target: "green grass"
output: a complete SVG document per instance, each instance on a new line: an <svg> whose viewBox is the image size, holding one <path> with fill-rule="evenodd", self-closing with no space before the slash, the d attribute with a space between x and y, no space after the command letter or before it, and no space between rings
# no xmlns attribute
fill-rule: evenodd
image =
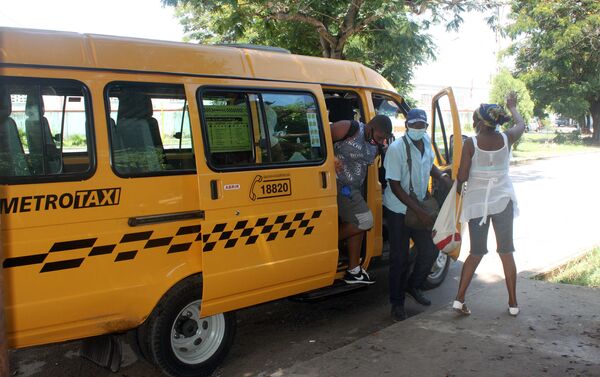
<svg viewBox="0 0 600 377"><path fill-rule="evenodd" d="M560 283L594 287L600 287L600 248L595 248L581 258L569 263L545 276L545 280L556 283Z"/></svg>
<svg viewBox="0 0 600 377"><path fill-rule="evenodd" d="M535 133L532 132L524 134L516 148L513 152L513 156L518 160L535 158L550 157L566 154L581 153L595 151L600 151L600 147L587 145L580 137L574 137L569 134L561 135L557 140L557 134L553 132L543 133Z"/></svg>

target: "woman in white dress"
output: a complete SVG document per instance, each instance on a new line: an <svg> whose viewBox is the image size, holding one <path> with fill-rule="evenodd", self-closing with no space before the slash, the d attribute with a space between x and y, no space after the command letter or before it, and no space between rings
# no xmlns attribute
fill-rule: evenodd
<svg viewBox="0 0 600 377"><path fill-rule="evenodd" d="M507 97L507 106L512 116L514 126L505 132L497 132L496 127L507 122L511 119L502 107L494 104L482 104L473 114L474 127L479 130L477 136L467 139L464 143L458 177L458 190L466 181L466 189L464 193L461 222L468 222L471 247L470 254L464 262L458 292L452 308L463 314L471 314L465 303L465 294L476 269L487 250L487 241L490 221L496 234L497 247L503 266L508 294L509 313L515 317L519 312L516 294L516 267L513 256L514 249L513 240L513 219L518 213L517 202L512 182L509 176L510 151L512 146L522 135L525 129L524 121L517 109L517 95L513 92Z"/></svg>

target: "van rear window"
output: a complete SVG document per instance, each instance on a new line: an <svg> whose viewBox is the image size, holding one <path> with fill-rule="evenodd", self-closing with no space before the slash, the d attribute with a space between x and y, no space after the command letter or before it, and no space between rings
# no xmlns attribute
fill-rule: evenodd
<svg viewBox="0 0 600 377"><path fill-rule="evenodd" d="M134 83L128 82L110 83L107 88L108 118L113 168L118 175L126 177L139 176L150 176L170 174L179 174L183 172L195 172L195 164L190 126L188 105L183 85Z"/></svg>
<svg viewBox="0 0 600 377"><path fill-rule="evenodd" d="M93 160L91 125L91 112L89 108L89 97L83 84L70 80L2 77L0 81L0 173L3 183L21 183L58 180L78 180L91 175Z"/></svg>
<svg viewBox="0 0 600 377"><path fill-rule="evenodd" d="M323 161L325 156L325 144L316 100L311 94L305 93L271 92L261 92L237 90L206 90L200 92L199 100L202 111L207 156L211 166L215 168L228 168L259 165L288 166L292 164L313 163Z"/></svg>

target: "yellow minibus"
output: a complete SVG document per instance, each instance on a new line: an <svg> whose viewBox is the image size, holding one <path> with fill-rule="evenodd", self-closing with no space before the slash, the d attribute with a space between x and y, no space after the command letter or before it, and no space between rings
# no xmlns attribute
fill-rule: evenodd
<svg viewBox="0 0 600 377"><path fill-rule="evenodd" d="M167 376L209 375L222 360L233 342L235 330L235 310L275 299L342 287L337 281L345 268L344 244L338 244L338 221L333 147L328 123L335 116L367 121L377 114L388 114L398 124L409 108L391 84L373 70L352 62L294 55L278 50L200 45L52 31L0 28L0 216L6 323L9 346L16 348L124 333L132 334L141 353ZM438 165L456 172L462 140L451 90L447 89L434 98L431 133ZM385 232L382 222L382 194L377 164L370 168L364 192L375 217L375 225L367 234L362 256L363 266L383 253ZM428 284L439 285L448 269L449 258L440 254Z"/></svg>

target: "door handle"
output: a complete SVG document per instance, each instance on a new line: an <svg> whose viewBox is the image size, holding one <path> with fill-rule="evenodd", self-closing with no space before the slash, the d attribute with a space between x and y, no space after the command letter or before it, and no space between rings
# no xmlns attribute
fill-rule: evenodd
<svg viewBox="0 0 600 377"><path fill-rule="evenodd" d="M218 181L216 180L212 180L210 181L211 199L214 200L215 200L219 198L218 185Z"/></svg>
<svg viewBox="0 0 600 377"><path fill-rule="evenodd" d="M327 172L323 171L321 172L320 172L322 184L322 188L325 189L327 189L328 186L327 177L328 176Z"/></svg>

